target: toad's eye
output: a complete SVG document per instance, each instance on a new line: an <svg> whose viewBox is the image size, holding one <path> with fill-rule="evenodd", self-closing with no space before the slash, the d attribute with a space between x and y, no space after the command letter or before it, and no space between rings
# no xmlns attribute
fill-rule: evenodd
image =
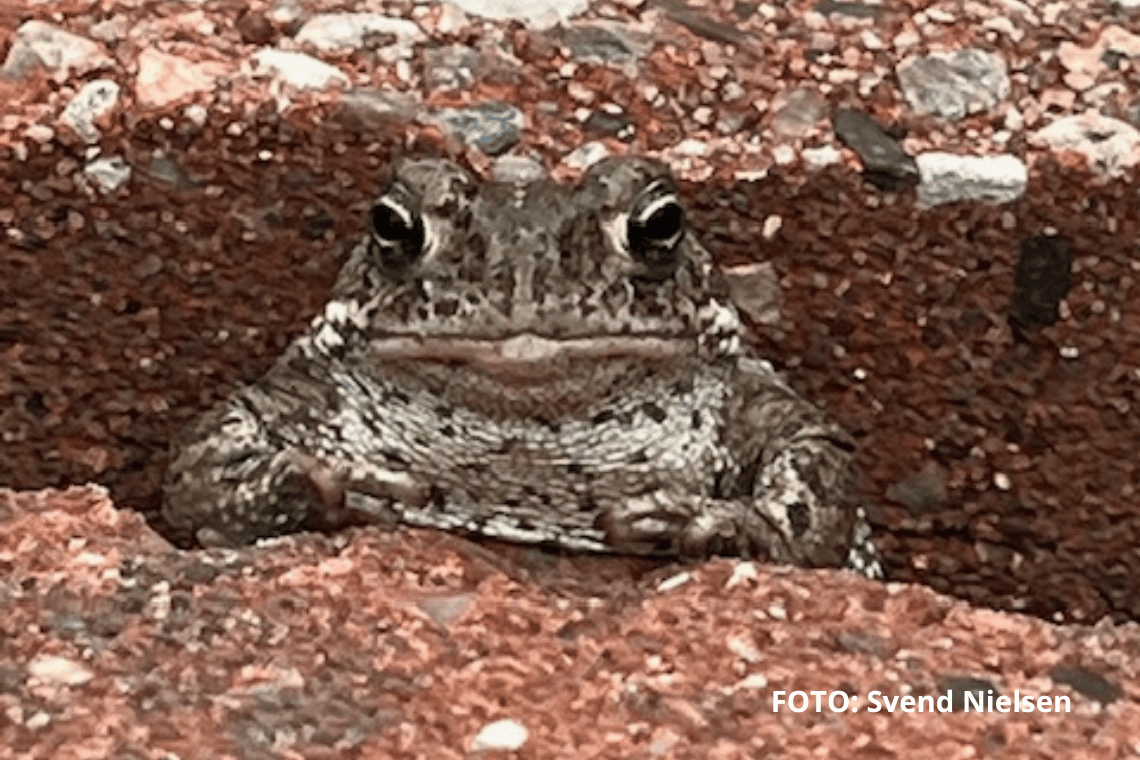
<svg viewBox="0 0 1140 760"><path fill-rule="evenodd" d="M419 259L424 250L425 236L423 220L417 211L418 201L406 187L398 183L389 188L388 192L375 202L369 214L369 229L373 249L380 260L380 264L385 270L396 272L404 270Z"/></svg>
<svg viewBox="0 0 1140 760"><path fill-rule="evenodd" d="M627 224L626 236L630 251L635 258L645 266L644 276L653 279L663 279L673 272L679 261L679 244L685 233L684 212L675 189L667 180L656 180L643 190L633 202Z"/></svg>

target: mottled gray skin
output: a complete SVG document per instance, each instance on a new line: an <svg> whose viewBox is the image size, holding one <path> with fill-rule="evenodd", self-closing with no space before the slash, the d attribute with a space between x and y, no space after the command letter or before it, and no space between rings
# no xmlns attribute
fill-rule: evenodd
<svg viewBox="0 0 1140 760"><path fill-rule="evenodd" d="M370 235L351 253L323 313L258 382L237 392L188 427L175 444L165 487L164 515L174 527L192 532L203 545L237 546L270 535L363 522L408 523L572 549L656 555L734 554L811 566L850 566L872 576L880 572L865 524L850 500L852 445L846 434L800 397L740 342L741 325L712 259L687 228L666 167L648 159L622 158L595 164L578 185L482 183L452 162L402 161L373 211Z"/></svg>

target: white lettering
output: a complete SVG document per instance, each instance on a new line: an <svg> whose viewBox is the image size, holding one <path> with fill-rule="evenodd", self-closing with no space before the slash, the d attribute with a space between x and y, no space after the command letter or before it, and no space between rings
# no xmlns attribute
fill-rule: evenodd
<svg viewBox="0 0 1140 760"><path fill-rule="evenodd" d="M851 697L843 691L827 692L820 689L808 692L800 691L794 691L790 693L783 691L772 691L773 712L779 712L782 705L786 706L794 712L801 713L809 710L811 702L810 697L815 697L815 712L824 712L823 697L827 697L827 706L833 712L846 712L850 707Z"/></svg>
<svg viewBox="0 0 1140 760"><path fill-rule="evenodd" d="M964 711L969 712L972 706L976 711L980 712L984 711L984 697L980 692L972 690L968 690L964 692Z"/></svg>
<svg viewBox="0 0 1140 760"><path fill-rule="evenodd" d="M827 695L827 691L811 691L810 694L816 698L816 712L821 712L821 697Z"/></svg>

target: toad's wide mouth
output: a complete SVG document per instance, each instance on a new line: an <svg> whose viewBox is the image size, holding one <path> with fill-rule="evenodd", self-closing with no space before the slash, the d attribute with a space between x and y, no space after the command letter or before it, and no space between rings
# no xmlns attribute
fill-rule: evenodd
<svg viewBox="0 0 1140 760"><path fill-rule="evenodd" d="M612 360L636 360L651 363L665 362L693 355L697 346L693 339L673 336L627 335L554 339L531 333L520 333L501 339L477 339L441 336L394 336L371 341L368 353L373 359L396 363L405 362L425 362L469 365L474 371L524 382L540 382L565 375L571 365L583 362L597 363Z"/></svg>

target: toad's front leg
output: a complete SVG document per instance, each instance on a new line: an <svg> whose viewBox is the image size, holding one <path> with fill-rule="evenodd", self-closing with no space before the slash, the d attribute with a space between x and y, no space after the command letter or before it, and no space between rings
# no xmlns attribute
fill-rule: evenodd
<svg viewBox="0 0 1140 760"><path fill-rule="evenodd" d="M388 472L379 466L369 467L363 476L333 457L313 453L302 433L314 397L309 396L302 405L257 385L241 390L191 424L172 448L172 459L164 483L163 515L174 530L191 534L202 546L240 546L262 538L305 529L328 530L351 524L379 521L375 506L378 498L414 504L426 499L426 489L412 483L404 472ZM368 515L353 509L347 493L364 493L372 496Z"/></svg>
<svg viewBox="0 0 1140 760"><path fill-rule="evenodd" d="M821 463L817 446L808 444L781 452L756 480L753 496L733 499L722 499L670 490L655 491L629 498L609 509L603 519L608 542L618 549L635 553L704 556L716 554L750 557L805 566L830 567L844 566L869 577L881 577L882 573L874 547L869 540L870 530L861 514L841 501L841 493L818 489Z"/></svg>
<svg viewBox="0 0 1140 760"><path fill-rule="evenodd" d="M666 487L629 498L610 507L600 521L615 548L636 553L694 555L727 554L816 567L847 567L869 577L882 577L882 569L863 515L852 503L852 445L845 433L775 378L752 376L750 391L738 408L730 408L725 416L735 424L734 451L738 457L740 476L714 496Z"/></svg>

